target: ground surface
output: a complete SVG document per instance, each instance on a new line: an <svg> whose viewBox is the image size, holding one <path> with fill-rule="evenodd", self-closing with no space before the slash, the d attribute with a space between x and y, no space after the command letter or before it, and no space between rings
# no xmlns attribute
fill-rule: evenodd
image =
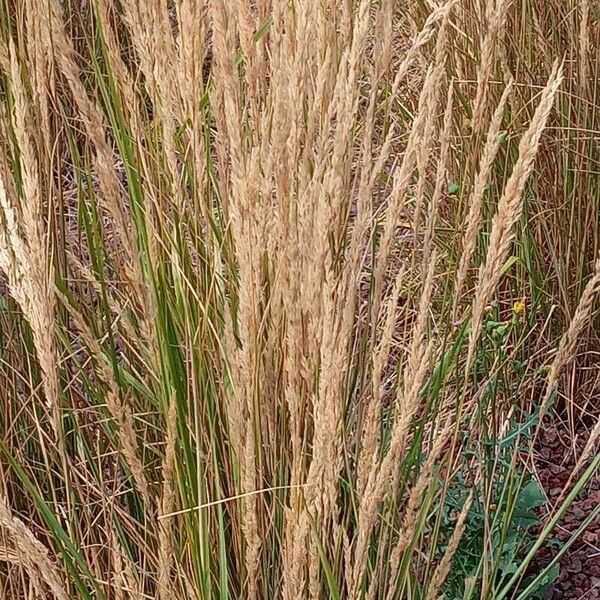
<svg viewBox="0 0 600 600"><path fill-rule="evenodd" d="M600 515L579 538L561 560L559 577L548 594L548 600L570 599L600 600ZM572 442L565 432L551 426L540 435L536 464L539 478L550 501L550 506L559 498L586 440L583 436ZM540 553L534 568L539 568L548 563L557 551L561 543L567 541L594 507L600 503L600 474L596 474L585 490L580 494L552 536L550 544Z"/></svg>

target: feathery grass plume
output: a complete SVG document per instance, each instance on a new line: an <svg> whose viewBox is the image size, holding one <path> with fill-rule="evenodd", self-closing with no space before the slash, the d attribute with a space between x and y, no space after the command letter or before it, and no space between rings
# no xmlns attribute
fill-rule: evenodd
<svg viewBox="0 0 600 600"><path fill-rule="evenodd" d="M503 402L484 408L501 365L524 352L523 373L508 368L500 393L515 408L506 419L517 431L539 406L531 374L539 361L551 362L549 339L567 329L543 313L547 302L559 314L570 314L571 292L585 286L566 272L584 273L598 246L594 130L598 91L590 82L593 52L599 42L590 1L565 16L554 2L535 9L505 0L434 3L418 0L401 10L394 1L293 2L196 0L68 3L68 14L60 0L26 1L0 7L0 179L0 348L1 495L44 547L57 551L51 562L66 595L77 600L143 598L367 598L440 595L465 582L462 572L447 571L461 532L442 519L458 474L468 471L482 430L494 444L505 435ZM479 299L531 292L531 312L511 323L505 346L487 345L480 358L487 385L461 377L469 330L460 313L478 240L488 232L484 220L484 185L508 180L511 168L531 169L516 134L535 110L535 94L553 56L568 55L559 119L546 130L553 152L539 148L539 197L527 198L514 249L520 259L501 282L490 257L491 291L476 290ZM45 334L53 331L64 436L48 430L43 411L44 373L31 316L46 288L59 302L46 317ZM0 595L54 597L47 580L18 556L13 534L2 526ZM517 209L508 186L501 204L504 227L494 220L492 245L502 255ZM501 550L490 547L486 522L479 535L485 565L469 583L496 588L488 564L498 564ZM516 73L492 117L496 70L507 73ZM461 182L464 195L443 197L449 176ZM513 504L521 490L519 472L503 492ZM454 417L465 399L486 409ZM48 284L31 275L35 259L43 268ZM478 135L469 134L465 118L472 108ZM510 517L493 511L503 531L511 530ZM499 136L510 92L511 118ZM594 433L583 454L592 453Z"/></svg>
<svg viewBox="0 0 600 600"><path fill-rule="evenodd" d="M222 193L231 222L231 232L236 242L235 250L238 270L238 298L237 321L233 323L238 338L232 358L233 392L231 421L232 437L239 446L232 449L240 463L240 493L247 494L259 488L257 467L261 445L260 419L258 411L260 394L258 371L260 363L261 292L262 286L261 263L266 229L265 212L261 210L259 160L258 148L249 149L250 154L245 156L246 141L242 135L240 96L237 81L235 30L230 21L233 7L215 3L210 6L213 29L212 39L215 75L215 88L212 101L215 105L218 132L216 142L220 171L225 184ZM261 545L259 514L259 499L254 495L245 495L242 500L242 527L245 549L245 587L249 598L257 598L259 591L259 573Z"/></svg>
<svg viewBox="0 0 600 600"><path fill-rule="evenodd" d="M31 117L28 110L28 104L14 45L11 38L9 45L11 79L14 102L13 112L15 136L19 153L20 168L23 197L19 206L15 197L11 202L7 197L4 181L0 179L0 204L4 211L6 246L10 245L10 257L5 255L3 270L8 277L11 293L20 306L31 327L42 374L42 380L47 404L52 413L52 422L57 434L61 432L60 401L60 386L58 372L58 356L54 333L54 296L50 282L51 276L48 261L47 243L43 230L43 217L42 190L35 151L29 135ZM8 247L4 247L3 254L8 254Z"/></svg>
<svg viewBox="0 0 600 600"><path fill-rule="evenodd" d="M391 600L396 596L399 581L398 577L400 564L417 530L417 518L422 506L425 492L432 483L432 475L436 464L439 460L443 451L446 446L453 427L452 423L448 424L434 435L432 447L421 469L418 479L409 491L403 513L399 537L390 554L389 561L389 569L390 573L386 599Z"/></svg>
<svg viewBox="0 0 600 600"><path fill-rule="evenodd" d="M41 142L38 147L40 153L44 151L48 160L51 154L51 143L50 100L53 94L50 86L51 58L44 50L44 39L48 36L43 20L38 19L35 2L31 0L26 0L24 11L28 34L27 50L33 103L36 109L36 114L40 120L40 126L36 128L35 135L40 137Z"/></svg>
<svg viewBox="0 0 600 600"><path fill-rule="evenodd" d="M383 287L397 229L402 213L407 210L404 197L410 185L416 163L418 141L423 134L426 120L429 91L433 83L434 69L430 67L425 78L423 89L419 97L419 103L416 115L412 123L409 135L401 162L395 169L392 188L387 198L387 205L385 213L385 220L380 238L374 275L374 300L371 310L372 319L374 322L379 312L381 291Z"/></svg>
<svg viewBox="0 0 600 600"><path fill-rule="evenodd" d="M545 392L540 407L540 415L545 415L547 409L561 374L566 365L575 358L578 343L585 328L589 323L592 315L595 300L600 287L600 257L595 262L593 273L586 285L567 330L562 336L555 356L551 364L547 378Z"/></svg>
<svg viewBox="0 0 600 600"><path fill-rule="evenodd" d="M402 394L402 402L404 406L397 417L391 435L390 448L377 468L372 471L367 482L359 511L357 532L354 537L354 545L353 558L347 557L352 566L349 572L348 588L351 592L351 597L359 597L362 584L366 569L366 562L370 539L378 516L378 509L385 495L389 481L400 456L407 446L411 421L416 411L419 391L424 382L433 348L430 342L422 354L422 360L409 389Z"/></svg>
<svg viewBox="0 0 600 600"><path fill-rule="evenodd" d="M106 50L112 75L116 81L116 91L122 98L123 113L128 123L133 139L137 140L141 139L140 124L140 100L136 94L136 84L122 56L116 31L113 25L115 8L108 0L96 0L94 6L97 13L99 27Z"/></svg>
<svg viewBox="0 0 600 600"><path fill-rule="evenodd" d="M492 221L492 226L485 263L480 272L473 302L471 326L467 356L466 371L470 369L479 338L485 308L490 301L501 275L501 269L513 238L512 230L521 213L522 205L522 196L528 179L532 171L540 140L563 78L563 67L556 60L546 86L542 92L538 105L528 128L521 138L519 145L519 155L499 201L497 211Z"/></svg>
<svg viewBox="0 0 600 600"><path fill-rule="evenodd" d="M395 421L391 431L389 447L379 464L374 465L369 474L362 497L358 513L357 531L354 538L351 561L350 579L347 583L351 597L358 597L366 568L366 559L370 540L377 517L380 505L386 493L394 469L408 442L410 425L419 405L419 394L425 379L433 349L433 342L425 340L425 335L428 321L435 270L435 260L432 259L426 279L423 284L416 322L410 344L406 367L402 376L403 384L398 390L395 398L396 410Z"/></svg>
<svg viewBox="0 0 600 600"><path fill-rule="evenodd" d="M397 68L391 90L392 96L396 95L401 84L419 54L420 50L430 41L435 33L437 23L444 20L458 3L458 0L448 0L446 3L434 8L429 14L422 28L415 37L404 57L401 63Z"/></svg>
<svg viewBox="0 0 600 600"><path fill-rule="evenodd" d="M161 515L173 513L175 502L175 468L177 433L177 410L174 392L172 394L168 408L165 454L163 459L162 472L163 481L162 486L162 496L160 506ZM163 519L159 522L158 577L158 588L161 600L169 600L177 596L176 588L171 584L171 573L174 561L173 557L174 553L173 542L172 519Z"/></svg>
<svg viewBox="0 0 600 600"><path fill-rule="evenodd" d="M116 600L144 600L145 596L139 589L139 583L136 581L132 570L130 558L125 555L116 535L112 533L109 539L111 558L114 565L113 583L112 588L114 591Z"/></svg>
<svg viewBox="0 0 600 600"><path fill-rule="evenodd" d="M189 150L193 166L193 175L195 183L193 191L197 196L196 201L202 213L203 218L207 218L209 210L206 206L205 192L208 176L205 164L206 150L206 133L204 116L197 99L203 97L207 90L203 71L210 49L208 38L208 0L184 0L177 4L179 32L177 38L179 88L182 100L183 113L189 120Z"/></svg>
<svg viewBox="0 0 600 600"><path fill-rule="evenodd" d="M455 526L444 555L436 567L434 571L427 591L426 600L436 600L439 598L440 590L447 577L450 570L451 564L460 542L464 534L466 524L466 520L473 501L473 492L470 492L457 518Z"/></svg>
<svg viewBox="0 0 600 600"><path fill-rule="evenodd" d="M147 305L145 287L131 230L129 216L125 210L120 183L116 174L113 152L107 140L107 126L100 110L96 103L89 98L79 73L73 46L66 34L60 5L57 0L51 0L40 7L40 19L44 21L49 37L45 42L45 49L54 59L67 82L84 128L95 150L94 162L97 173L100 192L99 197L106 212L113 220L120 245L125 255L124 264L119 264L125 278L131 285L137 301L145 310Z"/></svg>
<svg viewBox="0 0 600 600"><path fill-rule="evenodd" d="M376 316L379 312L379 298L392 248L392 244L401 214L404 209L404 196L409 187L417 159L417 148L423 153L425 144L421 147L417 142L424 134L428 113L428 101L436 95L431 92L436 88L442 72L430 67L426 75L422 91L419 96L419 104L411 127L401 163L394 172L393 187L387 198L387 206L383 228L379 245L374 281L375 288L372 315ZM431 39L435 31L435 25L440 21L445 22L457 0L451 0L430 12L423 27L411 45L396 72L391 90L391 98L396 97L400 86L423 46ZM442 50L445 43L444 37L438 47L439 55L443 56Z"/></svg>
<svg viewBox="0 0 600 600"><path fill-rule="evenodd" d="M425 198L425 190L428 179L429 164L432 152L433 139L436 129L438 108L442 95L442 82L445 72L447 57L448 23L450 14L448 11L444 16L440 25L435 47L431 85L427 88L429 92L426 107L426 115L422 137L417 149L416 164L418 178L415 191L415 201L413 213L413 242L415 251L422 243L421 234L421 215ZM418 254L413 253L413 261Z"/></svg>
<svg viewBox="0 0 600 600"><path fill-rule="evenodd" d="M448 87L446 102L443 119L442 130L440 136L440 150L438 155L434 189L427 212L426 227L423 238L422 247L422 277L426 277L427 267L432 257L432 247L437 216L441 199L442 199L448 175L448 166L451 148L451 141L453 121L452 117L453 107L454 87L452 83Z"/></svg>
<svg viewBox="0 0 600 600"><path fill-rule="evenodd" d="M393 34L394 15L395 5L393 0L383 0L377 13L376 18L375 30L380 33L374 44L374 63L382 75L386 74L390 68L392 57L394 37Z"/></svg>
<svg viewBox="0 0 600 600"><path fill-rule="evenodd" d="M153 121L161 130L160 140L168 175L169 198L181 214L184 209L184 197L182 191L180 161L175 141L177 125L185 120L183 104L178 69L172 67L177 64L177 48L170 23L166 2L144 0L138 3L127 3L124 7L124 17L136 49L147 90L153 106ZM160 215L160 219L171 221L172 207L159 196L157 206L151 207Z"/></svg>
<svg viewBox="0 0 600 600"><path fill-rule="evenodd" d="M509 10L512 0L496 0L494 9L490 3L485 4L490 12L485 36L482 43L481 50L481 58L478 66L476 95L473 105L472 130L474 135L478 136L484 122L484 118L495 56L494 52L496 44L506 25Z"/></svg>
<svg viewBox="0 0 600 600"><path fill-rule="evenodd" d="M463 289L471 259L475 250L480 227L481 210L485 194L486 186L491 175L494 162L501 144L500 129L502 122L505 107L513 86L514 81L510 80L504 90L490 123L478 170L468 202L468 213L462 241L462 250L456 274L456 280L453 301L452 315L453 321L456 321L458 305Z"/></svg>
<svg viewBox="0 0 600 600"><path fill-rule="evenodd" d="M361 444L357 461L357 486L359 491L363 491L377 454L379 442L380 414L382 403L382 379L385 368L389 365L390 353L398 316L397 308L401 287L404 282L405 269L399 269L391 294L385 303L385 317L379 342L372 352L371 358L372 364L372 396L367 407L360 438Z"/></svg>
<svg viewBox="0 0 600 600"><path fill-rule="evenodd" d="M170 121L179 113L181 106L181 98L179 92L179 82L177 76L178 71L173 68L176 64L177 49L169 19L169 14L165 0L157 0L153 2L146 0L140 0L139 2L123 5L123 16L127 25L136 49L141 70L144 75L146 88L160 117L161 121ZM165 130L164 141L168 141L166 136L169 132Z"/></svg>
<svg viewBox="0 0 600 600"><path fill-rule="evenodd" d="M368 14L370 3L362 1L357 11L355 30L350 48L342 54L328 113L336 120L321 148L323 169L314 177L310 192L313 209L311 230L305 231L313 250L307 256L312 264L305 286L313 306L306 305L306 314L315 313L314 302L319 307L318 320L311 327L309 343L313 344L313 355L320 372L316 385L317 391L313 401L312 459L308 467L304 495L305 504L297 509L297 525L289 530L290 536L284 543L288 556L284 559L291 568L284 582L284 597L295 597L304 588L307 569L309 593L311 597L320 595L318 544L323 544L326 551L340 544L339 532L333 529L333 540L327 540L323 535L338 521L337 482L343 461L342 446L343 388L348 365L347 356L356 298L357 260L346 261L341 274L337 276L330 236L338 244L345 232L339 224L339 214L347 211L345 187L352 133L358 115L359 97L357 84L369 23ZM367 222L362 215L353 242L361 243ZM308 538L310 521L314 522L319 540ZM348 252L351 257L357 256L357 247L349 247ZM309 556L305 556L308 542Z"/></svg>
<svg viewBox="0 0 600 600"><path fill-rule="evenodd" d="M137 442L133 418L131 410L122 394L111 367L110 362L104 354L101 346L82 317L70 304L67 298L59 296L68 312L75 327L96 363L97 373L106 388L104 398L107 410L116 423L118 430L118 436L123 457L132 475L134 481L144 501L146 510L150 512L154 509L154 503L151 497L143 465L138 455Z"/></svg>
<svg viewBox="0 0 600 600"><path fill-rule="evenodd" d="M0 527L8 532L15 547L16 555L26 566L31 576L44 582L57 600L68 600L69 596L64 587L65 575L59 571L57 566L50 558L48 549L38 540L24 522L13 514L5 498L1 498L0 503ZM43 590L37 590L40 594Z"/></svg>
<svg viewBox="0 0 600 600"><path fill-rule="evenodd" d="M10 72L10 58L8 50L3 44L0 48L0 68L6 73Z"/></svg>

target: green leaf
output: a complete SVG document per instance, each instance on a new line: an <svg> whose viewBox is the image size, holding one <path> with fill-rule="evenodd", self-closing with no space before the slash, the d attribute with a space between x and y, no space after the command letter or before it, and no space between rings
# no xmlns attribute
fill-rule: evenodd
<svg viewBox="0 0 600 600"><path fill-rule="evenodd" d="M501 275L503 275L510 270L510 269L513 265L519 261L519 258L516 256L510 256L503 265L501 269Z"/></svg>
<svg viewBox="0 0 600 600"><path fill-rule="evenodd" d="M273 18L270 16L264 21L256 32L253 36L253 41L258 42L267 32L270 28L273 22Z"/></svg>
<svg viewBox="0 0 600 600"><path fill-rule="evenodd" d="M517 510L521 512L526 512L545 504L546 498L541 486L534 480L530 480L522 490L517 501Z"/></svg>
<svg viewBox="0 0 600 600"><path fill-rule="evenodd" d="M458 195L458 194L460 190L460 186L456 183L452 182L448 182L447 191L449 195L453 195L454 196Z"/></svg>

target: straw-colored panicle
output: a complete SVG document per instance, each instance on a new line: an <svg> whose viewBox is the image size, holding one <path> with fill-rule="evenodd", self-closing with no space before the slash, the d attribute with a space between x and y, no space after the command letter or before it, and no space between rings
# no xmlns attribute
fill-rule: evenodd
<svg viewBox="0 0 600 600"><path fill-rule="evenodd" d="M124 254L124 258L120 265L126 281L131 285L134 296L143 308L147 311L147 296L131 228L130 217L126 212L120 183L116 173L114 155L107 139L107 125L98 105L89 97L81 79L72 42L66 35L62 12L58 0L52 0L48 3L39 5L39 19L44 22L49 38L44 40L45 46L44 50L53 56L60 71L67 82L80 116L81 122L95 152L95 165L99 190L99 198L105 211L113 221L120 249Z"/></svg>
<svg viewBox="0 0 600 600"><path fill-rule="evenodd" d="M374 464L368 476L359 510L357 529L354 542L350 580L346 581L352 597L358 597L366 567L366 558L370 539L377 517L380 505L388 489L388 485L396 464L408 443L409 431L411 423L419 404L419 393L424 382L433 350L431 341L426 341L425 336L429 313L433 285L435 261L432 261L423 287L415 326L408 353L407 364L403 376L403 385L399 387L395 401L396 405L396 415L390 438L390 445L380 463Z"/></svg>
<svg viewBox="0 0 600 600"><path fill-rule="evenodd" d="M481 224L481 211L486 189L501 142L500 130L506 105L513 85L511 80L506 86L490 123L478 170L468 202L468 212L463 236L462 249L457 270L452 313L455 321L458 305L463 289L471 259L474 253Z"/></svg>
<svg viewBox="0 0 600 600"><path fill-rule="evenodd" d="M69 304L67 299L63 298L63 304L68 311L75 327L95 362L95 366L100 379L106 387L105 396L105 403L110 416L114 419L118 429L118 438L120 447L124 460L131 472L134 481L143 499L147 511L152 512L155 504L151 497L143 465L138 455L137 440L132 412L126 397L123 397L113 371L98 341L82 318Z"/></svg>
<svg viewBox="0 0 600 600"><path fill-rule="evenodd" d="M501 484L504 504L513 506L528 481L524 474L534 458L507 431L519 431L541 410L545 425L552 416L547 409L569 363L580 358L590 364L600 262L589 272L600 244L594 135L600 87L592 85L594 52L600 47L591 1L583 0L563 14L560 3L528 3L505 0L62 0L4 2L0 10L0 597L158 599L229 598L392 600L404 596L437 599L471 587L484 589L495 584L487 566L499 564L486 519L475 539L467 516L473 497L479 510L494 515L493 527L512 528L512 514L492 508ZM479 540L483 568L453 571L467 523L470 542ZM600 436L596 425L559 504L574 495ZM585 394L595 382L573 363L573 392ZM502 600L520 586L527 564L517 561ZM539 367L549 366L546 394L537 391ZM446 518L458 498L470 498L454 522ZM568 397L570 411L594 403Z"/></svg>
<svg viewBox="0 0 600 600"><path fill-rule="evenodd" d="M32 117L15 47L11 39L9 45L11 86L14 100L12 117L20 164L22 197L17 198L17 186L11 186L14 196L9 198L4 180L0 178L0 205L3 217L0 222L0 267L8 279L10 293L15 298L31 327L38 359L42 373L42 381L47 404L52 414L52 421L56 434L60 435L61 427L60 404L59 361L54 331L54 312L55 302L52 284L52 268L51 255L48 251L48 240L44 232L44 205L37 157L30 135ZM8 165L10 157L4 157L3 162Z"/></svg>
<svg viewBox="0 0 600 600"><path fill-rule="evenodd" d="M579 43L579 55L578 59L579 69L579 80L578 82L583 94L588 92L590 83L589 79L590 65L590 4L589 0L582 0L579 4L580 10Z"/></svg>
<svg viewBox="0 0 600 600"><path fill-rule="evenodd" d="M372 468L378 451L380 422L383 397L383 377L385 368L389 365L391 347L396 328L398 313L397 307L402 285L404 281L405 269L400 269L390 295L385 304L385 317L379 342L372 353L372 397L366 409L362 427L361 442L357 466L357 484L360 491L364 490L368 476Z"/></svg>
<svg viewBox="0 0 600 600"><path fill-rule="evenodd" d="M48 550L35 536L22 520L13 514L5 498L0 498L0 528L6 532L15 548L14 559L25 566L33 582L44 582L56 600L69 600L69 595L65 586L66 578L52 559ZM44 589L36 589L37 594L45 594Z"/></svg>
<svg viewBox="0 0 600 600"><path fill-rule="evenodd" d="M562 82L562 65L557 61L554 66L546 86L543 91L535 112L527 130L521 138L519 145L519 155L499 201L497 211L492 220L492 227L485 262L479 275L473 302L472 319L467 358L467 370L470 368L480 336L484 312L493 295L501 275L502 266L513 239L513 228L521 214L523 203L523 193L528 179L532 172L540 141L547 121L555 101L557 92Z"/></svg>
<svg viewBox="0 0 600 600"><path fill-rule="evenodd" d="M450 423L436 432L433 444L417 480L409 491L402 518L402 524L399 537L390 554L389 565L391 575L385 600L392 600L396 595L397 574L402 560L413 539L417 529L418 513L422 505L425 492L432 484L432 478L434 470L441 458L443 451L447 446L453 425Z"/></svg>
<svg viewBox="0 0 600 600"><path fill-rule="evenodd" d="M477 87L472 120L472 130L474 135L478 135L485 121L485 114L490 87L490 81L492 77L495 57L495 49L502 37L502 33L506 25L510 5L513 0L496 0L495 7L493 2L487 2L488 14L487 29L481 47L481 58L477 75Z"/></svg>
<svg viewBox="0 0 600 600"><path fill-rule="evenodd" d="M175 504L175 480L177 432L177 406L174 392L172 391L167 413L165 454L163 458L162 471L162 495L160 503L160 514L165 515L173 512ZM174 547L172 519L168 518L159 521L158 580L158 588L161 600L173 600L176 596L176 592L172 582L172 573L174 562L173 557Z"/></svg>
<svg viewBox="0 0 600 600"><path fill-rule="evenodd" d="M540 407L541 416L545 414L562 372L569 362L574 359L576 355L577 345L584 330L589 324L597 295L600 289L600 258L596 260L592 275L586 285L567 330L562 336L555 356L550 366L546 383L546 389Z"/></svg>
<svg viewBox="0 0 600 600"><path fill-rule="evenodd" d="M438 112L441 99L443 95L442 83L445 77L446 64L448 53L448 32L450 13L449 11L442 20L436 41L430 85L427 86L426 113L423 129L416 152L417 183L416 184L414 206L412 213L413 231L413 263L418 255L424 256L420 250L423 245L422 224L422 215L425 202L425 191L429 184L430 173L434 142L433 141L437 131Z"/></svg>
<svg viewBox="0 0 600 600"><path fill-rule="evenodd" d="M454 529L442 558L436 567L434 571L427 591L426 600L436 600L439 598L441 589L447 577L451 567L454 556L458 548L465 531L466 524L466 520L473 502L473 494L470 493L463 505L455 523Z"/></svg>
<svg viewBox="0 0 600 600"><path fill-rule="evenodd" d="M432 257L435 230L441 201L443 196L448 177L452 138L453 120L453 108L454 88L451 83L448 87L446 105L443 118L442 129L440 135L440 149L437 161L434 190L428 206L425 231L423 236L422 247L422 268L421 272L422 278L426 276L428 266Z"/></svg>

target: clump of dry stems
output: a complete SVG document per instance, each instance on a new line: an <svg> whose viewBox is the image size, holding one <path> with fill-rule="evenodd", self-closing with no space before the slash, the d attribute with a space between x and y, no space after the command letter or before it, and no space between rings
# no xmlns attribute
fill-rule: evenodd
<svg viewBox="0 0 600 600"><path fill-rule="evenodd" d="M552 265L555 248L543 249L543 235L557 225L544 211L532 222L530 196L543 187L543 168L555 174L548 150L566 84L579 86L582 101L595 104L593 10L583 3L581 36L572 42L578 70L549 44L539 62L525 67L509 24L522 23L520 3L455 0L440 3L351 2L158 0L68 2L27 0L2 3L0 151L0 306L2 425L0 440L0 597L23 598L439 598L450 580L473 505L486 502L482 466L472 459L482 435L498 441L513 415L546 409L593 316L599 276L597 264L570 323L535 339L515 319L503 353L535 356L507 387L516 391L488 402L485 390L501 368L486 344L490 309L505 319L516 299L530 298L527 328L546 321L537 277L519 267L532 258ZM459 480L467 491L453 524L443 528L439 516ZM560 268L546 288L570 313L572 288L563 293ZM485 577L477 584L481 598L494 598L500 583ZM544 393L527 405L521 399L544 383L542 365L551 363ZM580 171L594 162L587 146L578 149ZM577 255L582 273L589 267L592 251L587 246ZM484 553L485 573L498 557ZM573 227L589 225L588 210ZM594 435L580 466L593 454Z"/></svg>

